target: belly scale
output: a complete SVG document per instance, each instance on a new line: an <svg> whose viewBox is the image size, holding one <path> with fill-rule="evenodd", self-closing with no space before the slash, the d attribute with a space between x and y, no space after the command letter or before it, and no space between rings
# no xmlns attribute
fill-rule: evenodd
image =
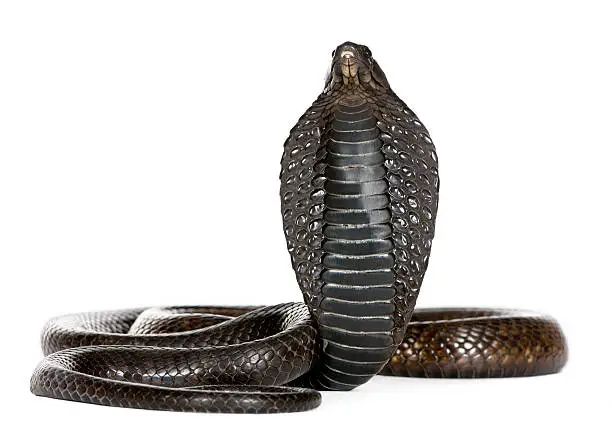
<svg viewBox="0 0 612 443"><path fill-rule="evenodd" d="M365 382L385 363L394 344L392 334L395 291L391 234L388 186L379 129L371 108L362 100L357 98L343 101L336 105L326 146L326 171L323 251L322 298L318 319L326 357L323 362L319 382L325 387L336 389L349 389Z"/></svg>

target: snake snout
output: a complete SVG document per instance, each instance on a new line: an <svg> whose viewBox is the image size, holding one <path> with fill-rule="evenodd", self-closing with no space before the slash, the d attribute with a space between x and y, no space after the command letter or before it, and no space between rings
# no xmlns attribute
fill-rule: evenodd
<svg viewBox="0 0 612 443"><path fill-rule="evenodd" d="M370 78L371 53L369 49L365 46L350 42L345 42L337 47L333 54L332 69L332 73L334 77L334 81L346 85L358 85L363 82L369 82Z"/></svg>
<svg viewBox="0 0 612 443"><path fill-rule="evenodd" d="M349 42L339 45L334 54L334 64L341 66L342 74L348 77L356 77L358 70L358 65L362 62L358 48L359 45Z"/></svg>

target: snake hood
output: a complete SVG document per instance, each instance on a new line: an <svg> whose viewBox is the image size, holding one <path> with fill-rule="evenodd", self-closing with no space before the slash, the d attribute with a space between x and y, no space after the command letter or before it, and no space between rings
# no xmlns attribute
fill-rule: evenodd
<svg viewBox="0 0 612 443"><path fill-rule="evenodd" d="M367 91L386 90L390 90L388 82L384 73L372 56L370 49L366 46L350 42L345 42L337 47L332 53L332 61L329 72L326 79L325 92L333 90L340 90L343 92L350 92L360 89Z"/></svg>
<svg viewBox="0 0 612 443"><path fill-rule="evenodd" d="M336 47L324 90L300 118L286 141L281 162L281 207L287 244L299 285L319 331L322 354L310 378L311 385L323 389L348 390L363 383L380 371L401 343L427 267L434 231L438 189L437 159L433 142L421 121L390 88L385 75L366 46L346 42Z"/></svg>

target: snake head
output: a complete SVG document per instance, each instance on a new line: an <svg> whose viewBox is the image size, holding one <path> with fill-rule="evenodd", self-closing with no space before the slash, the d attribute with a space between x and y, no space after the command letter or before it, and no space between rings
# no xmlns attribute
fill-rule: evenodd
<svg viewBox="0 0 612 443"><path fill-rule="evenodd" d="M327 91L338 88L345 88L352 89L357 87L389 90L389 85L384 73L378 64L374 59L370 50L367 46L357 44L350 42L345 42L337 47L332 54L332 61L329 73L327 77L325 90Z"/></svg>

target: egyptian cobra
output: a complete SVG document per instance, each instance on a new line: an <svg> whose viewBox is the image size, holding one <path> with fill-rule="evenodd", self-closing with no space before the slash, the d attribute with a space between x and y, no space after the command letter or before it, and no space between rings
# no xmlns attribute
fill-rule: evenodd
<svg viewBox="0 0 612 443"><path fill-rule="evenodd" d="M281 212L288 250L304 301L264 307L233 307L211 306L137 309L67 315L49 320L42 333L43 358L31 378L31 391L36 395L110 406L182 411L250 413L305 411L319 406L322 390L352 390L377 374L420 377L507 377L557 373L567 361L567 344L558 323L548 316L519 311L463 308L413 310L430 256L438 201L439 182L436 151L428 132L416 115L392 92L385 75L366 46L346 42L333 51L332 62L323 92L293 127L285 143L281 163Z"/></svg>

